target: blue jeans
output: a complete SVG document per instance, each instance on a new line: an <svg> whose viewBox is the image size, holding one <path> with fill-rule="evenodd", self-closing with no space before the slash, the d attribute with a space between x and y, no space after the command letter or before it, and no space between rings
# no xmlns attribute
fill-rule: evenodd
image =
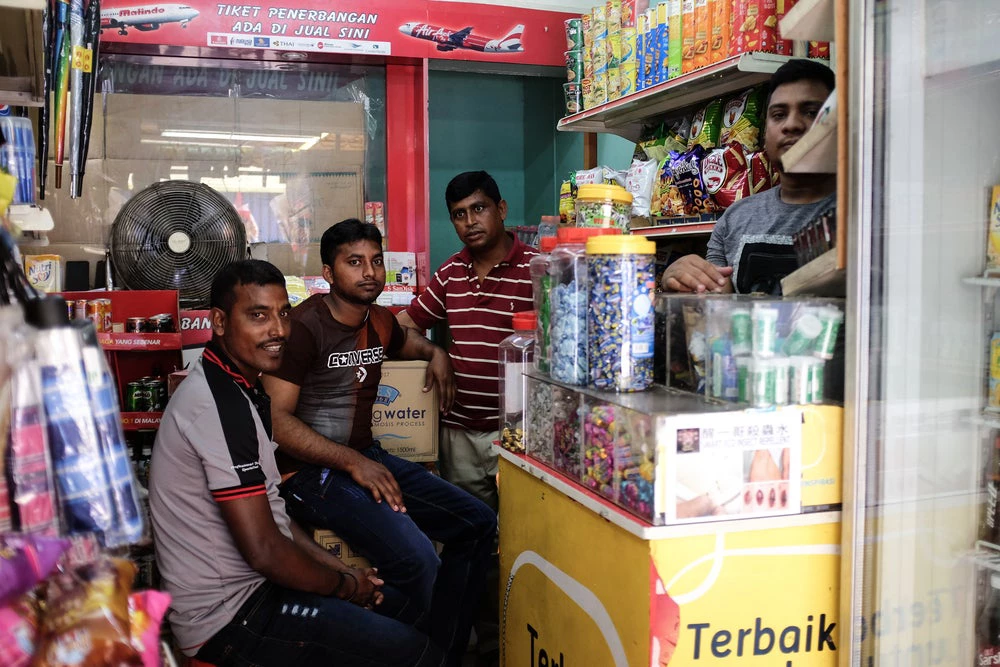
<svg viewBox="0 0 1000 667"><path fill-rule="evenodd" d="M441 665L442 655L429 638L411 626L336 598L290 590L265 581L242 606L232 621L201 647L196 658L223 667L284 667L290 665L331 665L361 667L428 667Z"/></svg>
<svg viewBox="0 0 1000 667"><path fill-rule="evenodd" d="M401 489L407 513L394 512L386 503L376 503L369 491L356 484L346 472L309 467L297 473L283 484L282 493L291 515L302 523L332 530L377 567L387 586L399 591L415 609L387 599L396 618L413 618L429 612L426 622L417 622L417 628L426 627L433 642L446 653L446 665L460 665L482 594L497 530L496 515L487 505L446 481L429 473L424 467L386 453L378 443L360 453L385 466L394 476ZM439 559L431 540L442 542L443 548Z"/></svg>

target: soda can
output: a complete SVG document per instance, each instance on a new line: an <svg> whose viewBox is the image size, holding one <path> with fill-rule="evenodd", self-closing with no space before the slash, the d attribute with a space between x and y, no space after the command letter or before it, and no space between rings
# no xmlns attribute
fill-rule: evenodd
<svg viewBox="0 0 1000 667"><path fill-rule="evenodd" d="M67 316L69 320L74 320L74 302L70 300L65 302L67 307Z"/></svg>
<svg viewBox="0 0 1000 667"><path fill-rule="evenodd" d="M150 317L148 321L148 331L155 333L173 333L175 330L173 316L167 312Z"/></svg>
<svg viewBox="0 0 1000 667"><path fill-rule="evenodd" d="M112 300L108 298L102 298L94 300L98 303L100 310L102 322L101 327L98 331L111 332L112 330L113 315L112 310Z"/></svg>
<svg viewBox="0 0 1000 667"><path fill-rule="evenodd" d="M143 412L148 411L148 405L147 390L142 381L133 381L126 384L125 401L125 412Z"/></svg>
<svg viewBox="0 0 1000 667"><path fill-rule="evenodd" d="M564 21L567 40L567 50L579 50L583 48L582 18L571 18Z"/></svg>
<svg viewBox="0 0 1000 667"><path fill-rule="evenodd" d="M817 338L813 354L817 357L826 360L832 359L835 352L837 339L840 327L844 317L842 312L833 306L820 309L819 314L819 319L822 325L822 329Z"/></svg>
<svg viewBox="0 0 1000 667"><path fill-rule="evenodd" d="M126 319L125 328L125 333L143 333L147 331L148 324L146 319L141 317L131 317Z"/></svg>
<svg viewBox="0 0 1000 667"><path fill-rule="evenodd" d="M737 356L750 354L752 347L752 337L751 316L749 308L733 308L730 312L730 333L731 337L732 353Z"/></svg>
<svg viewBox="0 0 1000 667"><path fill-rule="evenodd" d="M79 319L81 320L87 318L87 305L88 301L86 299L74 300L73 319Z"/></svg>
<svg viewBox="0 0 1000 667"><path fill-rule="evenodd" d="M98 332L104 332L104 323L103 316L101 313L101 307L97 300L91 300L86 302L86 317L94 323L95 329Z"/></svg>
<svg viewBox="0 0 1000 667"><path fill-rule="evenodd" d="M143 382L144 389L147 396L147 411L162 412L165 408L167 397L166 384L163 380L157 379L150 379Z"/></svg>
<svg viewBox="0 0 1000 667"><path fill-rule="evenodd" d="M755 305L751 313L752 333L752 349L755 357L764 358L774 357L777 340L777 328L779 316L778 308L771 306Z"/></svg>

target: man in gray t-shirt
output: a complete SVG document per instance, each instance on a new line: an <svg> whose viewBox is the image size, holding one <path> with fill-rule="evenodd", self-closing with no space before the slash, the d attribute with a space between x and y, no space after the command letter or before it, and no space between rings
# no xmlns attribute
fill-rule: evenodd
<svg viewBox="0 0 1000 667"><path fill-rule="evenodd" d="M834 86L834 74L828 67L809 60L791 60L776 71L772 78L765 119L764 149L767 156L780 173L782 183L775 188L738 201L720 217L709 241L706 259L694 254L682 257L668 267L662 278L662 287L668 292L763 292L780 295L780 279L798 268L791 237L814 219L835 206L836 174L801 174L784 172L780 157L807 132Z"/></svg>

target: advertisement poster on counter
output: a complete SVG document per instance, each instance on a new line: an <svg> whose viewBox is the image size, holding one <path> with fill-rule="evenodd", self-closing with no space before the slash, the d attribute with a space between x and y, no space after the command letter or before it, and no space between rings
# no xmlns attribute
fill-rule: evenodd
<svg viewBox="0 0 1000 667"><path fill-rule="evenodd" d="M214 48L233 50L348 54L483 61L558 66L563 65L566 42L563 21L572 14L462 2L377 0L328 3L317 0L264 0L243 3L190 0L185 3L150 3L146 0L115 0L101 5L101 43Z"/></svg>

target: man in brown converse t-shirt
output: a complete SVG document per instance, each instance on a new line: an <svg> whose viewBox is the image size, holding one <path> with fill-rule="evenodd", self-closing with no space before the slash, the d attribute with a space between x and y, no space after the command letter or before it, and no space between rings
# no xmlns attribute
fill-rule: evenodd
<svg viewBox="0 0 1000 667"><path fill-rule="evenodd" d="M403 330L389 311L373 303L386 283L380 234L375 227L350 218L328 229L321 238L322 273L331 286L329 295L315 295L292 311L292 329L282 366L263 378L271 399L275 439L282 453L306 464L283 484L282 493L291 514L303 522L335 531L376 566L383 581L408 596L406 613L427 612L427 632L446 656L446 664L459 665L466 646L496 531L496 518L490 508L460 489L429 473L424 467L386 453L371 435L372 408L385 356L430 361L426 390L438 382L445 410L452 398L451 373L446 354L414 331ZM439 559L431 540L444 544Z"/></svg>

